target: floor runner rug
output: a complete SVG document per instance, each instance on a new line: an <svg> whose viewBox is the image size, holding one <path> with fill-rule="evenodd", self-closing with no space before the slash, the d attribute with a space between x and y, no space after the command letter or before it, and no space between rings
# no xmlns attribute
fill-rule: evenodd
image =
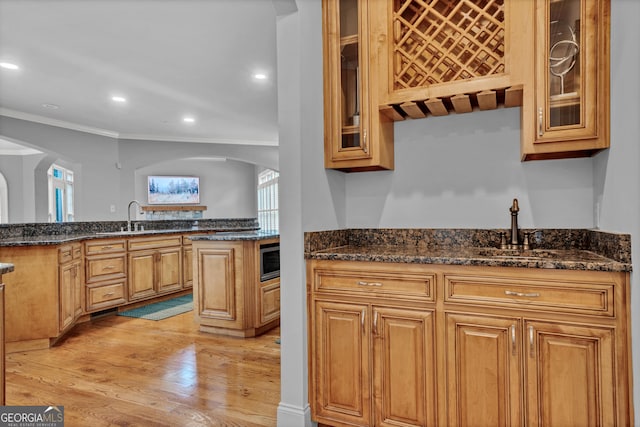
<svg viewBox="0 0 640 427"><path fill-rule="evenodd" d="M119 316L123 316L153 320L160 320L190 311L193 309L193 295L191 294L159 302L150 304L118 313Z"/></svg>

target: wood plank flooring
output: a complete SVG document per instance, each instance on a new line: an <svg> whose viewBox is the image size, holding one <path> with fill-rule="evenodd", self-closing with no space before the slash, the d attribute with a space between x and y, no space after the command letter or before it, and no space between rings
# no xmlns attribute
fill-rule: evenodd
<svg viewBox="0 0 640 427"><path fill-rule="evenodd" d="M198 331L191 312L158 321L112 316L77 325L60 344L50 349L10 354L6 358L6 405L64 405L66 427L133 426L240 426L276 426L276 412L280 397L280 347L276 342L280 332L277 328L259 337L243 339L206 334Z"/></svg>

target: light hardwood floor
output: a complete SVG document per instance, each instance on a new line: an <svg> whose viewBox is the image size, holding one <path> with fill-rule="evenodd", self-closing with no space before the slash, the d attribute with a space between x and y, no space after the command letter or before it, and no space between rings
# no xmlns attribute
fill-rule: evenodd
<svg viewBox="0 0 640 427"><path fill-rule="evenodd" d="M66 427L105 426L275 426L277 405L280 399L280 349L276 341L279 336L279 327L257 338L242 339L222 337L199 332L193 320L193 313L189 312L172 318L156 321L113 316L77 325L60 345L47 350L8 354L6 360L6 405L64 405Z"/></svg>

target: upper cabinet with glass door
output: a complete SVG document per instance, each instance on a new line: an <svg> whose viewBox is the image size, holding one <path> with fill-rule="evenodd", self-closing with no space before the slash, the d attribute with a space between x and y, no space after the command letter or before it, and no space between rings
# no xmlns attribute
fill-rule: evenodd
<svg viewBox="0 0 640 427"><path fill-rule="evenodd" d="M522 156L524 160L589 156L609 146L609 56L610 0L535 0L534 67L530 76L532 93L524 98L522 128Z"/></svg>
<svg viewBox="0 0 640 427"><path fill-rule="evenodd" d="M393 123L378 113L378 86L375 62L376 54L370 50L369 31L369 0L323 0L324 95L325 145L325 167L347 171L359 171L393 169Z"/></svg>

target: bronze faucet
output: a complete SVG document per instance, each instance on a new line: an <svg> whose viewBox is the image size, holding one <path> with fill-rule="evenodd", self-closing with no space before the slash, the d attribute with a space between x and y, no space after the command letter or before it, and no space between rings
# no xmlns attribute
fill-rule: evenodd
<svg viewBox="0 0 640 427"><path fill-rule="evenodd" d="M518 200L514 198L512 206L509 210L511 214L511 232L510 243L509 245L511 249L516 249L520 246L518 232L518 213L519 211Z"/></svg>
<svg viewBox="0 0 640 427"><path fill-rule="evenodd" d="M514 198L512 205L509 210L511 214L511 233L510 238L508 244L505 231L500 233L501 237L500 246L501 249L519 249L524 247L519 243L518 223L517 219L519 210L518 200ZM526 249L528 249L529 244L528 239L526 235L527 245Z"/></svg>

